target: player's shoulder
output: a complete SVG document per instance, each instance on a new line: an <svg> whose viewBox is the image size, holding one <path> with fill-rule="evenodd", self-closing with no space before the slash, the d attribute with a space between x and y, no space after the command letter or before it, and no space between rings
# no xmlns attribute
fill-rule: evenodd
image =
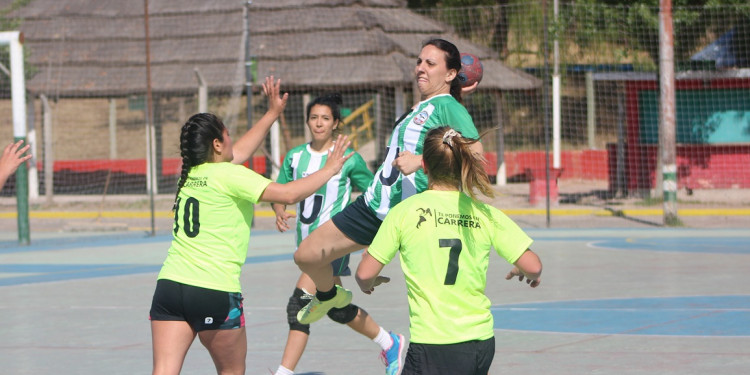
<svg viewBox="0 0 750 375"><path fill-rule="evenodd" d="M205 163L213 165L210 168L210 173L213 179L223 182L230 181L234 181L238 178L258 178L256 177L266 178L242 164L236 164L228 162L222 162L220 163Z"/></svg>
<svg viewBox="0 0 750 375"><path fill-rule="evenodd" d="M443 118L447 116L451 118L462 118L467 120L471 120L471 117L466 107L450 95L443 95L436 98L436 100L433 104L437 110L438 114Z"/></svg>
<svg viewBox="0 0 750 375"><path fill-rule="evenodd" d="M354 149L350 147L346 149L345 154L346 155L352 154L353 155L349 158L352 159L354 159L358 161L362 160L363 162L364 158L360 155L362 154L359 153Z"/></svg>
<svg viewBox="0 0 750 375"><path fill-rule="evenodd" d="M307 149L308 143L304 143L294 147L287 152L287 157L289 157L293 155L298 153L307 151Z"/></svg>
<svg viewBox="0 0 750 375"><path fill-rule="evenodd" d="M354 153L353 157L356 156L361 156L355 149L351 147L347 147L346 151L345 149L345 154L347 154Z"/></svg>
<svg viewBox="0 0 750 375"><path fill-rule="evenodd" d="M401 212L406 212L414 210L415 207L420 207L430 205L435 202L436 197L433 195L431 190L427 190L408 197L395 206L392 210L397 208Z"/></svg>
<svg viewBox="0 0 750 375"><path fill-rule="evenodd" d="M438 106L457 107L455 108L461 107L465 109L463 105L451 95L440 95L433 98L430 102L434 105Z"/></svg>
<svg viewBox="0 0 750 375"><path fill-rule="evenodd" d="M210 161L199 166L205 173L209 173L221 175L227 170L235 170L239 168L247 169L243 165L226 162L218 162L214 163Z"/></svg>
<svg viewBox="0 0 750 375"><path fill-rule="evenodd" d="M246 167L228 162L207 162L194 167L190 170L189 178L186 182L185 186L199 188L213 186L218 186L225 185L227 181L231 180L231 176L238 176L242 172L238 170L238 168L247 169Z"/></svg>

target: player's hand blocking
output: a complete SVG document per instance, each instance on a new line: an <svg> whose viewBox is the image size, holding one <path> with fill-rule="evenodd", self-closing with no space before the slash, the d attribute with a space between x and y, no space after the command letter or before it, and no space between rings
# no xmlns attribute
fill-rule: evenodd
<svg viewBox="0 0 750 375"><path fill-rule="evenodd" d="M344 164L354 153L350 153L347 155L344 154L351 143L346 135L338 135L336 141L335 141L333 150L329 151L326 162L323 168L328 168L334 170L334 174L339 172L342 168Z"/></svg>

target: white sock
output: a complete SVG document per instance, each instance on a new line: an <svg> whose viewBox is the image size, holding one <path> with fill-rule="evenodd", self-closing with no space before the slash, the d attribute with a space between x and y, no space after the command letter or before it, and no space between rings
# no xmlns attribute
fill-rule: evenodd
<svg viewBox="0 0 750 375"><path fill-rule="evenodd" d="M288 369L282 365L280 365L274 374L275 375L294 375L294 373L293 371Z"/></svg>
<svg viewBox="0 0 750 375"><path fill-rule="evenodd" d="M386 331L381 327L380 328L378 335L372 340L376 343L383 349L381 350L386 350L390 349L393 344L393 340L388 332Z"/></svg>

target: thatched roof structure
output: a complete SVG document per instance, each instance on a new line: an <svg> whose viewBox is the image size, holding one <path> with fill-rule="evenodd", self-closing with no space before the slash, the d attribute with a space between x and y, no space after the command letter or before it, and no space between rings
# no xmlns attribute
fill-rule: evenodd
<svg viewBox="0 0 750 375"><path fill-rule="evenodd" d="M273 74L284 79L286 88L291 90L322 86L344 88L391 87L411 87L414 61L422 42L429 37L441 36L455 43L462 52L471 52L482 58L485 70L481 88L491 90L520 90L538 88L541 81L530 75L508 67L490 57L490 52L452 34L448 26L410 11L402 0L255 0L246 8L246 2L237 0L149 0L150 51L152 90L167 95L194 91L197 86L194 69L199 69L213 92L243 90L244 81L245 11L249 9L250 51L255 58L258 77ZM113 97L144 93L146 85L144 2L115 0L33 0L10 16L21 18L20 28L25 38L24 45L29 51L27 62L36 73L25 85L31 93L53 95L60 97ZM8 5L10 0L0 0L0 5Z"/></svg>

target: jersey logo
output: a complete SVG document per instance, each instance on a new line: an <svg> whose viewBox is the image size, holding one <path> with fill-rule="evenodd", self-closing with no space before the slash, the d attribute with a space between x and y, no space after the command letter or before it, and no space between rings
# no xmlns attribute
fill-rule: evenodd
<svg viewBox="0 0 750 375"><path fill-rule="evenodd" d="M307 216L304 215L307 199L300 202L300 206L299 219L303 224L313 224L320 214L323 201L323 196L316 193L313 197L313 206L310 214Z"/></svg>
<svg viewBox="0 0 750 375"><path fill-rule="evenodd" d="M392 186L397 180L401 172L395 167L391 167L390 174L386 177L382 174L383 170L380 171L379 179L381 183L385 186ZM396 158L400 152L400 148L397 147L395 151ZM386 147L386 155L390 155L390 147Z"/></svg>
<svg viewBox="0 0 750 375"><path fill-rule="evenodd" d="M416 208L419 213L419 217L418 222L416 226L417 229L419 229L422 223L427 221L426 216L432 216L432 214L430 208L425 209L421 208Z"/></svg>
<svg viewBox="0 0 750 375"><path fill-rule="evenodd" d="M426 122L429 117L429 113L425 110L416 115L413 121L416 125L422 125Z"/></svg>
<svg viewBox="0 0 750 375"><path fill-rule="evenodd" d="M205 317L204 322L204 324L213 324L213 318L211 317Z"/></svg>

